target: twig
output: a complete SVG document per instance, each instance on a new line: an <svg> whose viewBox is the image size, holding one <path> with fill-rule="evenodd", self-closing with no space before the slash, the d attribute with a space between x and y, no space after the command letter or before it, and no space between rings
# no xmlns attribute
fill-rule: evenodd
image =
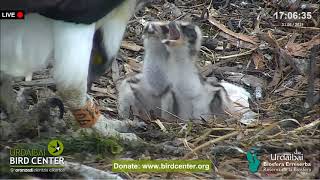
<svg viewBox="0 0 320 180"><path fill-rule="evenodd" d="M86 178L91 179L118 179L118 180L122 179L121 177L116 174L115 174L90 167L89 166L78 163L69 162L65 162L64 168L69 171L77 172L79 174Z"/></svg>
<svg viewBox="0 0 320 180"><path fill-rule="evenodd" d="M183 159L187 159L191 157L197 152L204 148L205 148L213 144L224 140L237 135L240 133L239 131L235 131L235 132L230 133L226 135L220 137L216 139L214 139L203 144L197 147L183 157Z"/></svg>
<svg viewBox="0 0 320 180"><path fill-rule="evenodd" d="M196 141L192 144L195 145L196 145L200 142L205 139L211 134L213 130L211 129L209 129L209 130L204 133L204 134L194 140Z"/></svg>
<svg viewBox="0 0 320 180"><path fill-rule="evenodd" d="M290 133L295 133L303 131L307 129L309 129L320 124L320 119L317 119L317 120L310 123L304 126L297 128L294 130L290 131Z"/></svg>
<svg viewBox="0 0 320 180"><path fill-rule="evenodd" d="M54 86L55 84L55 82L53 78L49 78L47 79L41 79L28 81L24 81L18 82L13 85L14 87L21 86L43 86L47 87L50 86Z"/></svg>
<svg viewBox="0 0 320 180"><path fill-rule="evenodd" d="M310 109L316 101L314 99L314 90L315 70L315 62L316 54L319 50L319 45L315 46L311 49L311 54L309 62L309 68L308 85L308 92L306 98L306 102L305 100L304 106L306 109Z"/></svg>
<svg viewBox="0 0 320 180"><path fill-rule="evenodd" d="M194 145L196 145L207 137L214 131L223 131L227 130L231 131L229 130L233 131L237 129L234 128L212 128L210 129L202 135L194 140L193 146Z"/></svg>
<svg viewBox="0 0 320 180"><path fill-rule="evenodd" d="M277 102L287 98L291 98L299 96L305 96L305 94L297 94L294 96L287 96L281 97L277 99L267 102L264 102L258 104L260 105L265 105Z"/></svg>
<svg viewBox="0 0 320 180"><path fill-rule="evenodd" d="M209 17L208 20L211 24L215 26L224 32L236 38L241 40L252 44L253 45L257 46L258 42L258 39L257 38L253 36L249 36L244 34L238 33L236 33L227 28L226 26L222 24L218 21L213 18L214 17Z"/></svg>
<svg viewBox="0 0 320 180"><path fill-rule="evenodd" d="M183 122L187 121L178 116L166 110L159 107L157 107L155 108L165 112L178 119L182 121Z"/></svg>
<svg viewBox="0 0 320 180"><path fill-rule="evenodd" d="M257 49L252 49L250 50L242 53L226 56L215 57L218 59L226 59L238 57L251 54L252 52L256 50Z"/></svg>

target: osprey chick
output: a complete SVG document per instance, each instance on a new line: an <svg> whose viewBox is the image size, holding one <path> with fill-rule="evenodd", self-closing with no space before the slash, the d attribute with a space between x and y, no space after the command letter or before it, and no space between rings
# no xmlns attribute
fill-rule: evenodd
<svg viewBox="0 0 320 180"><path fill-rule="evenodd" d="M166 37L168 30L167 23L159 22L149 22L145 27L143 31L144 46L145 48L143 66L142 73L129 77L122 81L119 87L118 104L119 115L125 118L131 117L131 115L138 116L143 118L147 118L151 116L155 116L160 117L161 111L160 112L161 105L161 101L165 95L167 95L170 88L169 80L166 72L168 55L169 55L164 44L160 41Z"/></svg>
<svg viewBox="0 0 320 180"><path fill-rule="evenodd" d="M225 111L234 112L240 110L233 105L235 95L238 91L233 91L235 86L227 83L223 83L209 82L202 78L195 64L199 50L200 51L202 35L199 27L187 22L173 21L175 22L151 22L145 27L144 36L144 41L145 53L142 73L132 77L130 77L123 81L119 89L119 114L125 117L129 116L131 111L136 115L143 117L150 112L157 112L156 115L166 119L177 117L184 120L206 118L215 115L223 115ZM244 102L246 106L247 99Z"/></svg>
<svg viewBox="0 0 320 180"><path fill-rule="evenodd" d="M142 73L132 77L129 77L123 81L119 89L119 114L125 117L129 116L131 112L135 115L143 117L154 113L156 116L167 119L177 116L184 119L194 118L198 118L202 115L211 112L210 105L219 106L212 108L216 111L219 107L223 105L219 98L226 99L226 94L222 86L216 87L203 82L193 62L196 57L201 45L201 32L199 28L189 23L181 22L151 22L144 28L144 43L145 51L143 68ZM215 105L211 102L217 103Z"/></svg>

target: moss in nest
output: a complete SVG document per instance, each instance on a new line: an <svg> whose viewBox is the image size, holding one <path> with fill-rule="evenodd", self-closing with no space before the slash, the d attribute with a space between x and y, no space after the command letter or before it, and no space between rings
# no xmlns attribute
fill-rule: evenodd
<svg viewBox="0 0 320 180"><path fill-rule="evenodd" d="M82 134L82 135L76 138L69 138L64 141L64 145L66 150L66 153L85 152L96 154L99 154L103 156L112 154L113 155L119 154L123 151L123 147L119 144L119 140L109 138L107 139L96 134L92 134L90 135L86 134Z"/></svg>

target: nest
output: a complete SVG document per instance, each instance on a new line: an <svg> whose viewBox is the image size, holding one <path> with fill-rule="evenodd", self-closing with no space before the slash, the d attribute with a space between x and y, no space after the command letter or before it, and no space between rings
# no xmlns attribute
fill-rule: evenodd
<svg viewBox="0 0 320 180"><path fill-rule="evenodd" d="M203 43L197 64L203 76L231 82L246 88L253 96L251 108L259 114L257 122L246 125L240 124L237 117L221 118L216 118L209 121L189 122L163 122L159 120L150 120L146 122L147 128L143 130L138 130L134 132L146 142L134 145L124 145L113 154L115 159L123 158L130 159L208 159L212 161L213 169L210 173L124 173L120 175L126 178L180 178L187 177L200 179L223 178L244 178L248 177L257 178L263 177L290 178L319 178L319 157L320 135L319 130L320 118L319 95L320 83L319 79L320 35L319 4L315 1L302 2L298 1L282 1L278 3L262 1L240 1L236 0L216 1L179 0L173 1L155 0L135 14L130 21L117 59L112 66L112 71L108 72L93 84L91 95L97 100L103 114L117 118L117 83L124 77L141 71L143 59L143 44L141 38L143 26L146 22L155 20L168 21L178 20L191 21L201 27L204 37ZM271 154L275 154L301 152L304 156L304 161L312 164L309 171L305 172L291 171L264 171L262 166L256 173L250 172L248 167L247 152L254 147L261 162L267 161ZM81 157L74 153L70 154L70 159L101 170L111 170L111 159L106 157L106 152L95 148L86 149L83 145L80 153L86 153L90 155L86 158ZM35 74L31 82L16 81L16 88L28 87L37 90L38 94L44 91L42 87L47 86L54 87L46 70ZM304 21L284 21L275 18L274 14L281 11L288 10L300 12L303 5L305 12L312 12L312 18ZM19 141L3 142L3 147L18 145ZM95 136L94 140L97 144L106 143ZM93 141L91 137L82 139L82 142ZM71 174L65 177L76 177Z"/></svg>

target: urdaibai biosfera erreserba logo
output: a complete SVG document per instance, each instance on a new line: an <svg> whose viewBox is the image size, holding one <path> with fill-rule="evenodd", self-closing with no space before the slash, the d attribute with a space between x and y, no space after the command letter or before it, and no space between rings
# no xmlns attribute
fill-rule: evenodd
<svg viewBox="0 0 320 180"><path fill-rule="evenodd" d="M61 153L62 155L62 153L64 149L63 143L61 141L57 140L51 140L48 144L48 151L51 155L55 156L59 156Z"/></svg>
<svg viewBox="0 0 320 180"><path fill-rule="evenodd" d="M257 150L255 148L251 148L249 151L248 150L246 155L249 165L249 171L252 173L256 173L258 170L260 165L260 161L257 157Z"/></svg>

